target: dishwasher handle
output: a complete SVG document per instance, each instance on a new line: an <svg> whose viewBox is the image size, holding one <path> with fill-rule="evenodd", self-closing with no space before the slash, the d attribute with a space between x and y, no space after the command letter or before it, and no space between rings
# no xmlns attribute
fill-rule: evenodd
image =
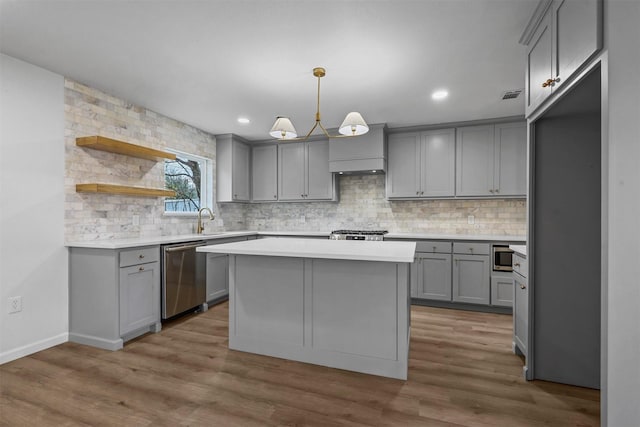
<svg viewBox="0 0 640 427"><path fill-rule="evenodd" d="M175 252L184 251L197 248L197 247L206 246L206 243L202 243L191 245L185 245L170 247L165 248L165 252Z"/></svg>

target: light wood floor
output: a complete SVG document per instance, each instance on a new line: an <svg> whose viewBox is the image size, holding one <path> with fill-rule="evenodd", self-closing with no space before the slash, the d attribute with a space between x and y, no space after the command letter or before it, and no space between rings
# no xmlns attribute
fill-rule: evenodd
<svg viewBox="0 0 640 427"><path fill-rule="evenodd" d="M223 303L202 314L192 315L164 327L161 333L147 335L127 344L122 351L110 352L70 343L64 344L0 366L0 424L14 426L110 425L125 426L262 426L267 425L368 426L599 426L599 391L543 382L525 382L521 375L521 360L511 353L511 316L412 306L412 329L409 375L407 382L227 350L228 305Z"/></svg>

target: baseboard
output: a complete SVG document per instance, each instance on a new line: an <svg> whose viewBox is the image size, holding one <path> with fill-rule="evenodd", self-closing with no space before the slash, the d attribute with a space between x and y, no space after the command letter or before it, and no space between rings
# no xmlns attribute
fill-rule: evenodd
<svg viewBox="0 0 640 427"><path fill-rule="evenodd" d="M67 332L48 338L14 349L1 353L0 354L0 364L8 363L9 362L49 348L69 341L69 335Z"/></svg>
<svg viewBox="0 0 640 427"><path fill-rule="evenodd" d="M479 305L464 303L450 302L434 300L429 300L417 298L411 298L411 304L425 306L441 308L447 308L461 310L482 312L502 314L512 314L512 307L507 307L493 306Z"/></svg>
<svg viewBox="0 0 640 427"><path fill-rule="evenodd" d="M80 334L74 333L69 333L69 341L80 344L87 345L107 350L114 351L119 350L123 348L123 339L109 340L102 338ZM148 327L146 330L148 331Z"/></svg>

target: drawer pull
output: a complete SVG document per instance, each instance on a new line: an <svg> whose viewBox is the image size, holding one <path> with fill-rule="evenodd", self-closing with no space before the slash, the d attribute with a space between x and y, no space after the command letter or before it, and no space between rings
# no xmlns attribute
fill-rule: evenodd
<svg viewBox="0 0 640 427"><path fill-rule="evenodd" d="M526 286L524 284L520 284L520 289L524 290L525 288L526 290Z"/></svg>
<svg viewBox="0 0 640 427"><path fill-rule="evenodd" d="M433 246L433 252L436 252L436 246Z"/></svg>
<svg viewBox="0 0 640 427"><path fill-rule="evenodd" d="M142 254L140 254L139 257L139 259L144 259L144 255Z"/></svg>
<svg viewBox="0 0 640 427"><path fill-rule="evenodd" d="M513 264L515 268L516 267L520 267L521 265L521 264L517 262Z"/></svg>
<svg viewBox="0 0 640 427"><path fill-rule="evenodd" d="M142 267L139 267L139 271L144 271L144 267L140 266Z"/></svg>

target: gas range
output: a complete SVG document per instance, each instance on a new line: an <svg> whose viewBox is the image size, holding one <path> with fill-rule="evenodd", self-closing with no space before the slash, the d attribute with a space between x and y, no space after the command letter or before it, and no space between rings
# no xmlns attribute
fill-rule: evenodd
<svg viewBox="0 0 640 427"><path fill-rule="evenodd" d="M388 230L336 230L332 231L329 238L332 240L351 240L374 241L382 241L384 234L388 234Z"/></svg>

